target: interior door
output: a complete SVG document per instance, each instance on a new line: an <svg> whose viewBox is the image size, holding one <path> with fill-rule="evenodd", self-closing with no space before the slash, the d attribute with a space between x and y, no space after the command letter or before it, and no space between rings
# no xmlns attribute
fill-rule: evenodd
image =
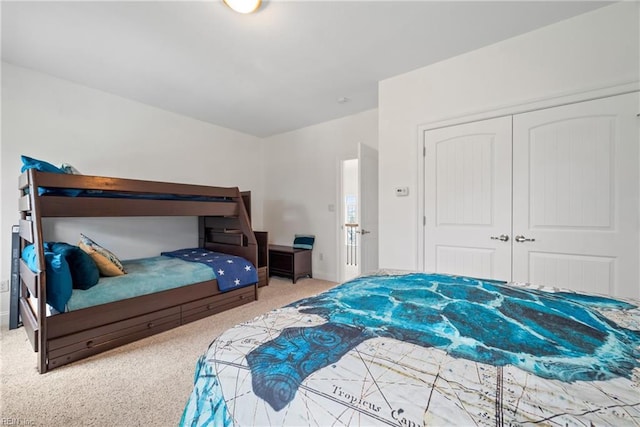
<svg viewBox="0 0 640 427"><path fill-rule="evenodd" d="M372 272L378 269L378 154L377 150L359 142L358 148L359 182L359 195L358 199L359 203L360 228L359 232L360 238L360 272L365 273Z"/></svg>
<svg viewBox="0 0 640 427"><path fill-rule="evenodd" d="M512 118L509 116L426 131L424 139L425 143L425 270L433 272L463 275L474 277L504 280L511 280L511 144Z"/></svg>
<svg viewBox="0 0 640 427"><path fill-rule="evenodd" d="M513 280L620 296L640 297L639 273L638 266L640 262L638 220L639 215L638 134L637 120L638 106L638 94L634 93L546 109L514 116L513 180Z"/></svg>

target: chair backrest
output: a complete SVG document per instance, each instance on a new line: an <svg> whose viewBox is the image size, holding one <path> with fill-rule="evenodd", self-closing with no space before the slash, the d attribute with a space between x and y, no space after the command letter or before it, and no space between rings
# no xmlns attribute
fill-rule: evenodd
<svg viewBox="0 0 640 427"><path fill-rule="evenodd" d="M294 238L293 247L300 249L308 249L312 251L315 240L315 235L303 234L296 234Z"/></svg>

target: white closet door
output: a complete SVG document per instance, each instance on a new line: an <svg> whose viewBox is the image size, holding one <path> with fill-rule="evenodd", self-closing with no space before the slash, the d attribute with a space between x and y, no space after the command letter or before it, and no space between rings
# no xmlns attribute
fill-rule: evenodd
<svg viewBox="0 0 640 427"><path fill-rule="evenodd" d="M513 280L620 296L640 297L639 272L639 175L638 128L636 115L638 111L638 96L634 93L515 115L513 121ZM518 242L523 238L536 240Z"/></svg>
<svg viewBox="0 0 640 427"><path fill-rule="evenodd" d="M447 273L483 278L510 280L511 276L511 116L426 131L424 136L425 146L425 271ZM507 241L497 240L501 235L509 237Z"/></svg>

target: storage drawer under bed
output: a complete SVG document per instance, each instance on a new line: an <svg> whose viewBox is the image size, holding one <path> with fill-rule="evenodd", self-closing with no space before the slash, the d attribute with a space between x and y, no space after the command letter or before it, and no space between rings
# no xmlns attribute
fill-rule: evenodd
<svg viewBox="0 0 640 427"><path fill-rule="evenodd" d="M91 329L71 334L50 340L48 344L48 351L49 365L53 368L136 340L177 327L181 324L181 308L177 306L144 315L127 319Z"/></svg>
<svg viewBox="0 0 640 427"><path fill-rule="evenodd" d="M187 323L193 321L239 306L256 299L256 287L254 285L226 292L221 294L182 305L182 322Z"/></svg>

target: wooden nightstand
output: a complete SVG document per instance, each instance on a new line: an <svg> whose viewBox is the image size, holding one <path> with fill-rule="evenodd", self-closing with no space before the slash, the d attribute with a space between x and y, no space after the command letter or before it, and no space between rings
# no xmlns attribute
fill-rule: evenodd
<svg viewBox="0 0 640 427"><path fill-rule="evenodd" d="M312 278L312 251L308 249L300 249L289 246L277 245L269 245L269 275L274 275L288 277L292 279L295 284L298 278L307 276Z"/></svg>

